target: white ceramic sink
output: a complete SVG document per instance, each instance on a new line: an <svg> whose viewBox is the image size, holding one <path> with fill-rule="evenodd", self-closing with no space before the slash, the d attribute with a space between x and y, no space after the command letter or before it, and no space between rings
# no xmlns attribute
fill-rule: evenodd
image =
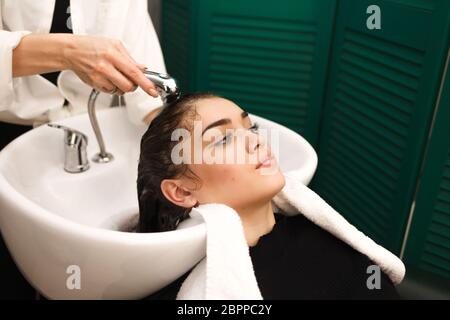
<svg viewBox="0 0 450 320"><path fill-rule="evenodd" d="M137 219L138 209L136 181L140 139L146 128L137 128L128 122L125 109L113 108L97 112L107 150L115 156L113 163L99 164L90 161L90 169L82 173L72 174L64 171L63 131L44 126L35 129L19 137L0 152L0 228L6 244L20 270L32 285L47 298L56 299L135 299L147 296L179 277L205 256L205 227L201 220L190 219L182 223L177 231L142 234L121 231L126 224ZM300 169L303 174L302 182L309 183L317 167L317 156L313 148L301 136L286 128L267 120L251 115L264 128L279 128L280 144L279 162L283 171ZM87 114L57 122L85 133L89 140L87 151L89 160L99 151ZM80 289L70 285L80 270Z"/></svg>

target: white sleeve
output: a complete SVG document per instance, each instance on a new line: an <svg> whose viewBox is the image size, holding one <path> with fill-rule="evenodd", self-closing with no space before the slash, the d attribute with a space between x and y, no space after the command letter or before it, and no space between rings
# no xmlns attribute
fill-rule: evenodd
<svg viewBox="0 0 450 320"><path fill-rule="evenodd" d="M132 38L124 39L124 43L132 56L138 63L145 64L149 70L159 72L166 73L166 70L162 52L157 35L147 10L145 10L145 21L142 25L142 30L138 30L139 37L134 39L133 43L126 43ZM146 93L140 87L134 92L125 94L125 100L126 102L128 115L131 122L137 125L142 125L144 117L153 110L163 105L162 101L160 97L154 98Z"/></svg>
<svg viewBox="0 0 450 320"><path fill-rule="evenodd" d="M30 33L29 31L19 31L11 32L3 30L3 25L2 6L0 3L0 111L8 110L8 108L12 103L14 99L14 89L12 71L12 52L20 42L23 36Z"/></svg>
<svg viewBox="0 0 450 320"><path fill-rule="evenodd" d="M0 111L8 110L12 104L14 100L14 88L12 70L12 59L13 51L20 42L22 37L30 33L29 31L17 31L11 32L0 29L0 98ZM1 15L1 10L0 13L0 28L2 28Z"/></svg>

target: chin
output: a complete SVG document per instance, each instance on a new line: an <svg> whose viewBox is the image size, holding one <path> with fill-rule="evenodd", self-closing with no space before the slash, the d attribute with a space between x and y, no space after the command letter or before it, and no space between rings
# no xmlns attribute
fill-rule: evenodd
<svg viewBox="0 0 450 320"><path fill-rule="evenodd" d="M277 192L275 194L275 195L277 194L282 190L285 185L285 178L282 172L281 173L280 169L276 175L276 179L273 180L276 180L278 183L277 187L278 185Z"/></svg>
<svg viewBox="0 0 450 320"><path fill-rule="evenodd" d="M264 188L264 192L267 196L268 199L271 199L281 191L285 185L285 180L284 176L280 170L278 170L278 172L272 175L262 176L262 177L266 178L261 183L265 186Z"/></svg>
<svg viewBox="0 0 450 320"><path fill-rule="evenodd" d="M259 179L252 179L252 183L248 185L245 189L240 190L251 190L251 192L241 192L240 196L236 195L233 200L233 205L229 205L239 212L239 208L247 208L251 206L258 205L262 203L266 203L272 200L283 188L285 184L285 180L284 175L280 172L270 176L260 176ZM239 199L237 203L235 199Z"/></svg>

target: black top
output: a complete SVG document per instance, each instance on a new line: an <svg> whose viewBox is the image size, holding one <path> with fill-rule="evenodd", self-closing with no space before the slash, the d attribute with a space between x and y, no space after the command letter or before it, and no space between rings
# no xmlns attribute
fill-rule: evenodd
<svg viewBox="0 0 450 320"><path fill-rule="evenodd" d="M275 213L276 223L271 231L261 237L256 245L250 248L250 254L259 288L264 299L399 299L397 292L389 278L382 271L380 275L380 289L367 289L367 279L375 273L367 268L374 264L366 257L326 231L308 220L303 215L287 216ZM175 299L179 289L190 271L167 286L145 299Z"/></svg>
<svg viewBox="0 0 450 320"><path fill-rule="evenodd" d="M70 17L70 0L55 0L55 5L50 33L72 33L72 27ZM42 74L42 76L56 85L57 85L57 78L60 72L60 71Z"/></svg>

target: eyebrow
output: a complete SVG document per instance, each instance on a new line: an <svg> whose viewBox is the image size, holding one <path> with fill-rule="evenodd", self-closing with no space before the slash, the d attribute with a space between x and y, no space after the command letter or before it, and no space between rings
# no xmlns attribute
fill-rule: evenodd
<svg viewBox="0 0 450 320"><path fill-rule="evenodd" d="M202 135L203 137L203 135L207 130L217 126L219 126L231 123L231 120L228 118L225 118L218 120L214 122L209 125L203 130ZM241 114L241 118L243 119L247 117L248 117L248 113L245 111L244 110Z"/></svg>

